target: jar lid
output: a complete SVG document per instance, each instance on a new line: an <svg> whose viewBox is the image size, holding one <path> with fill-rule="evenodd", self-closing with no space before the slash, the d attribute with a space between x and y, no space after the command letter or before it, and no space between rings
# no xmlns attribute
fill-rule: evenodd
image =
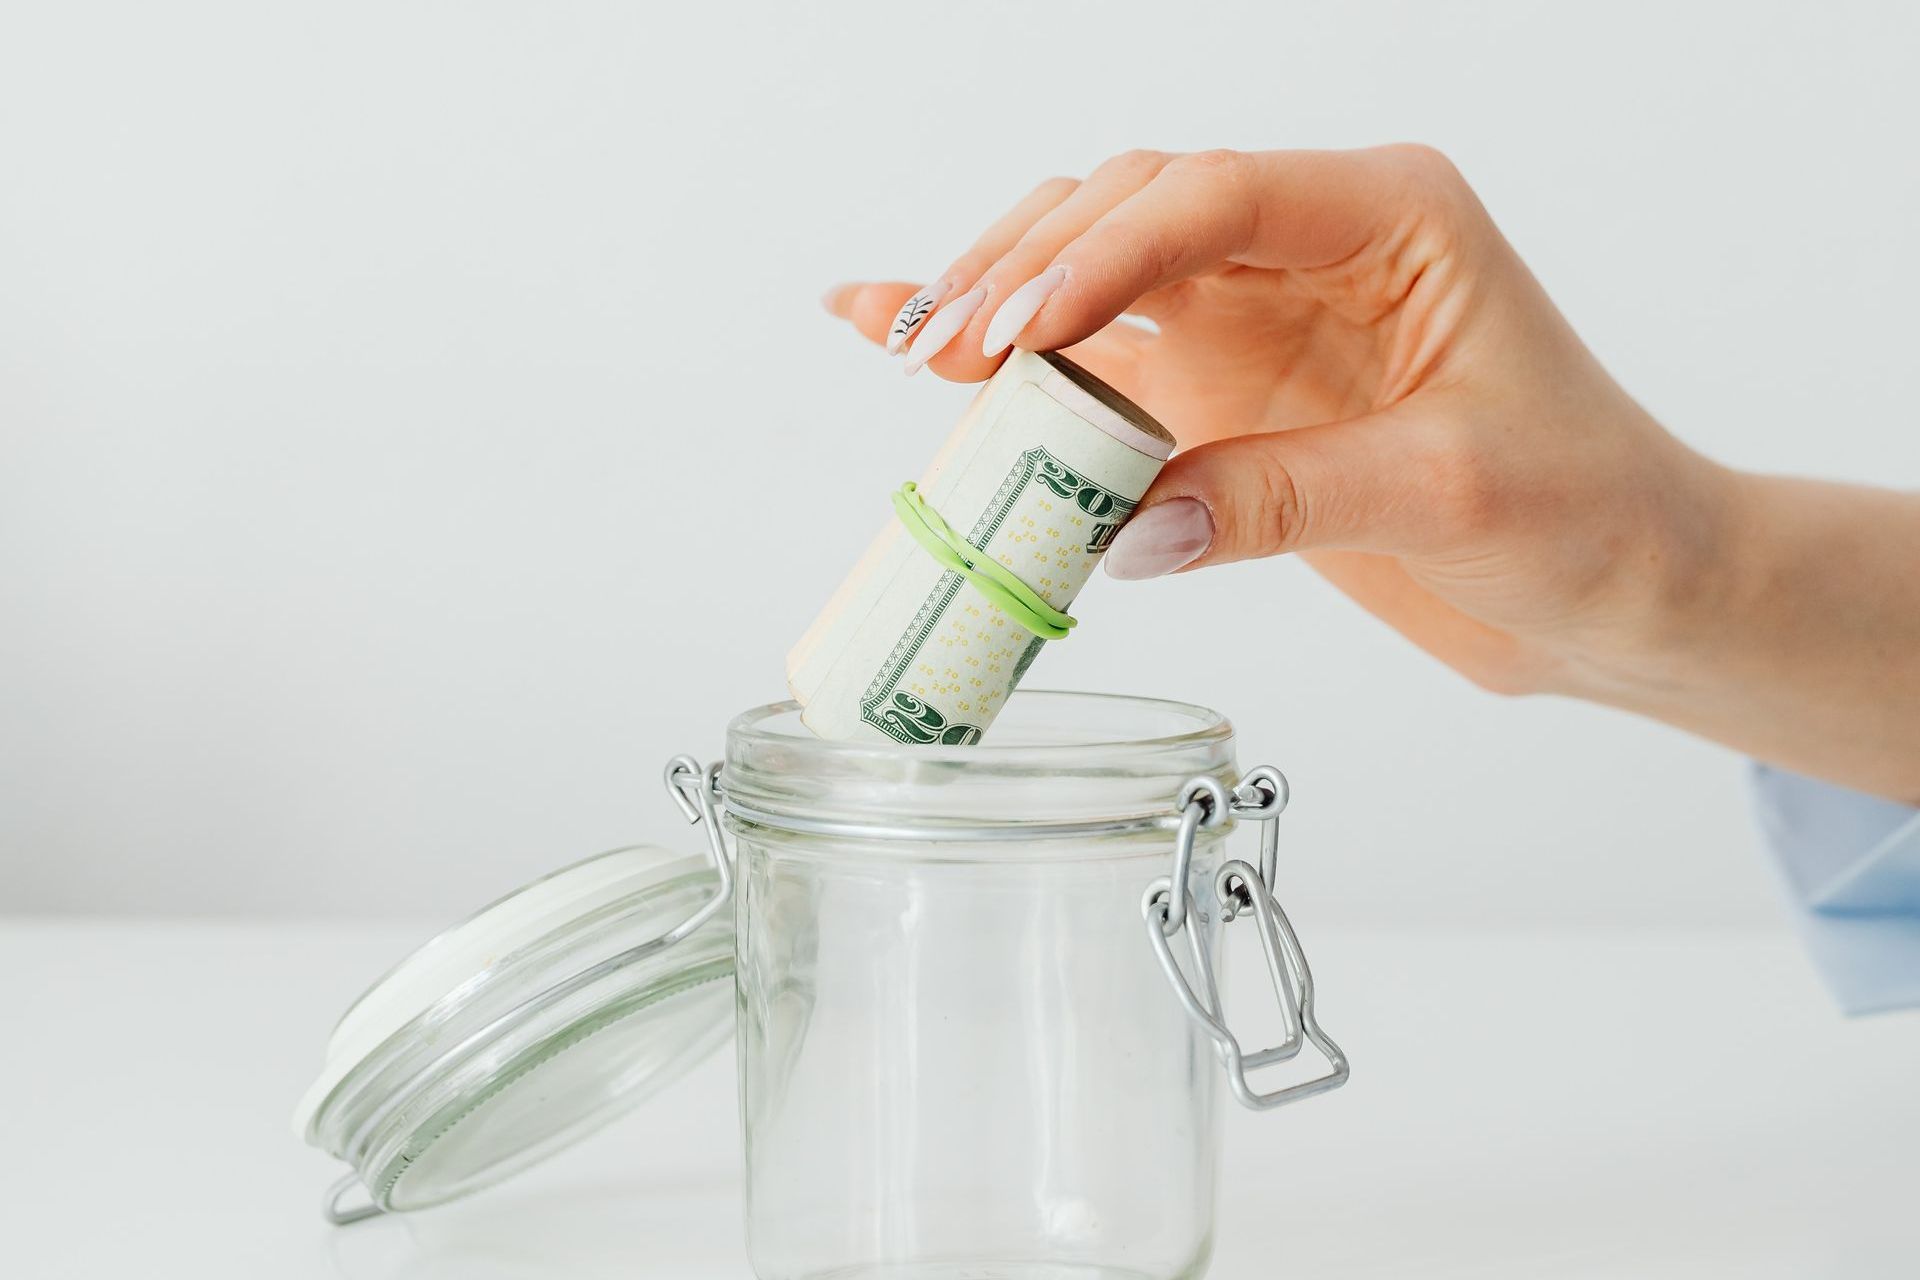
<svg viewBox="0 0 1920 1280"><path fill-rule="evenodd" d="M709 860L638 845L609 852L562 869L503 898L420 947L365 992L343 1015L329 1039L323 1069L296 1109L293 1127L307 1141L353 1164L375 1209L404 1211L439 1204L493 1184L596 1129L685 1073L728 1038L732 1016L733 926L731 913L714 907L727 888Z"/></svg>

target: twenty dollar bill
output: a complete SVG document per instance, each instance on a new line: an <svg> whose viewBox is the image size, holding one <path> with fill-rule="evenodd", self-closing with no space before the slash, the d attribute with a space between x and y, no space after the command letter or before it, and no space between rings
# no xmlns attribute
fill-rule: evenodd
<svg viewBox="0 0 1920 1280"><path fill-rule="evenodd" d="M927 503L966 541L998 562L1058 610L1067 609L1173 449L1173 438L1141 410L1061 356L1016 350L977 396L917 487ZM821 737L920 745L973 743L980 738L1045 643L976 589L962 573L947 571L900 524L891 520L787 659L788 682L807 726Z"/></svg>

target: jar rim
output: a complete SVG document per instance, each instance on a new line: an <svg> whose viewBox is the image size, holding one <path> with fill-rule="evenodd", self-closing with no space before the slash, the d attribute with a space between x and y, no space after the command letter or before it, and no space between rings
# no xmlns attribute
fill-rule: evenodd
<svg viewBox="0 0 1920 1280"><path fill-rule="evenodd" d="M1020 741L1017 724L1013 734L1003 734L996 720L996 736L970 745L906 745L858 740L836 740L817 737L799 722L800 704L791 699L765 704L737 714L727 727L728 740L763 743L849 761L866 757L895 759L905 756L922 762L1005 768L1010 762L1044 767L1049 761L1066 761L1089 752L1149 755L1231 739L1234 730L1226 715L1200 705L1177 700L1087 691L1019 689L1009 701L1009 710L1030 710L1040 703L1099 704L1110 710L1126 709L1188 720L1191 726L1177 731L1126 735L1103 733L1076 734L1043 743Z"/></svg>
<svg viewBox="0 0 1920 1280"><path fill-rule="evenodd" d="M1153 830L1177 818L1180 792L1195 776L1213 777L1230 786L1234 777L1234 733L1226 716L1195 704L1126 695L1021 689L1012 694L985 741L958 747L821 739L804 726L793 701L751 709L731 721L721 781L728 821L850 840L1022 841L1087 836L1111 830Z"/></svg>

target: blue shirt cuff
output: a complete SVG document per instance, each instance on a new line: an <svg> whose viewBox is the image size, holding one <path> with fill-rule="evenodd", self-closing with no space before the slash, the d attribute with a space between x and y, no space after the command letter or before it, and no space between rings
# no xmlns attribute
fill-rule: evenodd
<svg viewBox="0 0 1920 1280"><path fill-rule="evenodd" d="M1754 766L1754 782L1759 823L1782 873L1805 947L1842 1008L1852 1015L1920 1005L1920 810L1766 766Z"/></svg>

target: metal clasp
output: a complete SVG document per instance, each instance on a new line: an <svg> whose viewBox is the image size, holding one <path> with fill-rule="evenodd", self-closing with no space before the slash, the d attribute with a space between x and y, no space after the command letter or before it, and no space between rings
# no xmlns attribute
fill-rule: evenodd
<svg viewBox="0 0 1920 1280"><path fill-rule="evenodd" d="M1248 1109L1267 1110L1338 1088L1350 1077L1347 1058L1316 1021L1312 973L1294 930L1271 890L1277 871L1277 821L1290 799L1287 780L1276 768L1262 766L1248 772L1231 793L1213 776L1196 777L1182 788L1175 802L1178 816L1172 875L1150 883L1141 902L1147 935L1169 983L1189 1018L1216 1045L1235 1096ZM1226 1024L1220 992L1202 929L1192 918L1198 908L1189 886L1196 836L1201 829L1216 829L1233 820L1261 823L1260 866L1238 859L1225 862L1213 876L1212 887L1226 924L1250 912L1259 925L1259 936L1287 1034L1280 1044L1248 1055ZM1329 1071L1317 1077L1263 1094L1251 1085L1248 1072L1294 1059L1305 1044L1311 1044L1328 1060ZM1190 958L1204 992L1198 995L1174 956L1172 940L1185 930Z"/></svg>
<svg viewBox="0 0 1920 1280"><path fill-rule="evenodd" d="M655 949L670 946L692 934L731 900L734 888L734 867L725 845L717 804L721 789L719 779L722 762L716 761L704 768L690 755L677 755L669 761L663 773L663 781L676 805L690 823L703 824L710 858L720 881L715 893L685 921L649 945Z"/></svg>

